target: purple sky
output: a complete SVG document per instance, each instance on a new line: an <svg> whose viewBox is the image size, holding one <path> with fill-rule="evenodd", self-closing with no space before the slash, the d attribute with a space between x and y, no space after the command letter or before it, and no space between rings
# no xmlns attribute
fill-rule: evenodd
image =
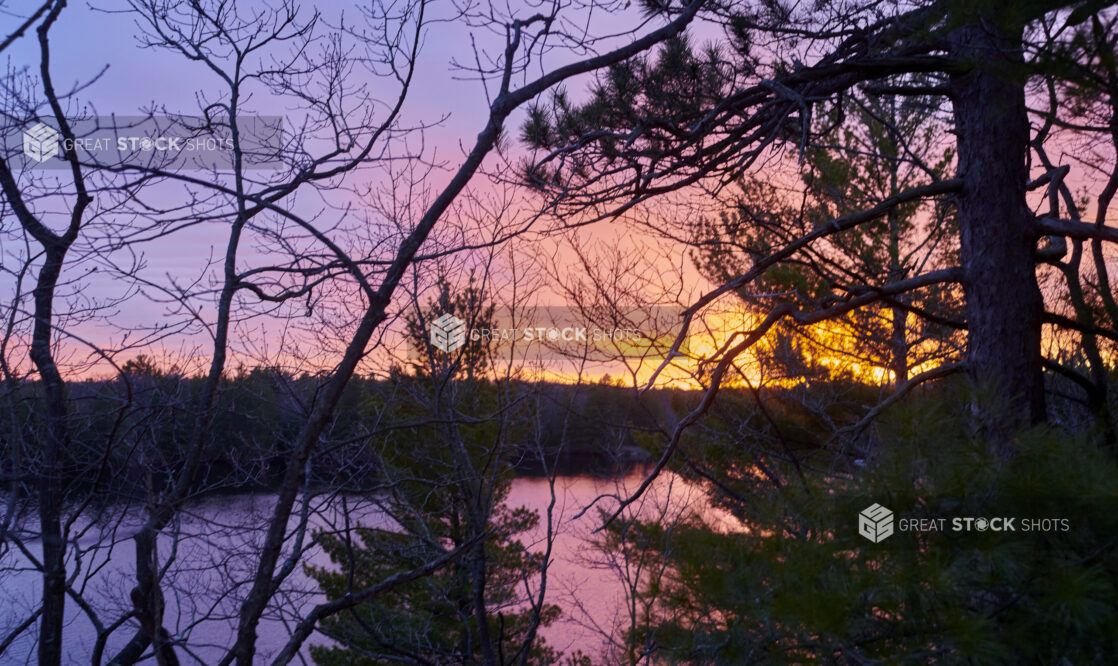
<svg viewBox="0 0 1118 666"><path fill-rule="evenodd" d="M102 75L77 98L98 114L134 115L156 104L173 113L198 114L198 90L221 90L214 74L174 53L138 47L135 17L125 13L107 13L91 9L87 3L75 3L65 10L52 32L52 77L60 90ZM451 71L450 62L456 58L468 64L473 62L472 44L492 51L502 48L504 36L456 22L433 22L426 31L415 80L401 118L407 124L443 122L423 132L424 157L452 169L462 159L462 145L468 148L485 121L486 103L481 83ZM143 245L144 278L163 284L197 278L209 256L220 256L227 231L223 225L210 224L179 231L171 237ZM120 342L123 331L168 322L165 305L142 298L133 298L110 310L100 320L77 327L85 338L110 347ZM81 278L80 294L85 298L110 299L123 295L127 287L121 280L93 275ZM4 55L12 68L38 68L38 47L32 34L16 43ZM614 34L638 19L632 10L611 15L598 12L590 23L598 34ZM173 355L189 355L196 349L204 357L205 336L176 336L161 345ZM292 109L256 94L250 113L288 115ZM282 333L274 324L252 323L249 328L262 332L271 352ZM554 66L572 58L569 52L554 51L543 64ZM517 114L506 127L514 148L522 116ZM584 238L617 238L617 228L584 233ZM6 35L19 19L0 13L0 28ZM424 184L436 188L448 175L437 170ZM322 8L325 20L334 25L338 19L337 8ZM295 208L310 211L322 206L302 198ZM583 16L577 8L568 10L566 17ZM434 4L432 12L447 11L447 5ZM246 264L254 259L251 249L243 253ZM585 79L570 86L576 96ZM86 275L77 266L69 276ZM121 354L122 360L135 356L135 351ZM378 185L373 174L366 179L370 185ZM355 17L351 8L346 4L347 17ZM539 74L539 63L527 75ZM113 6L117 3L95 2L99 6ZM372 94L380 92L373 81Z"/></svg>

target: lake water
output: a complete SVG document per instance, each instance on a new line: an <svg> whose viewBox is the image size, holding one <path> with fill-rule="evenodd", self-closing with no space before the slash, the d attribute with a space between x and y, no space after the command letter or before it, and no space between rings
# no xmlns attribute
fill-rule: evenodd
<svg viewBox="0 0 1118 666"><path fill-rule="evenodd" d="M161 559L173 558L174 585L166 591L166 626L173 635L187 637L191 649L178 651L183 663L211 664L231 644L235 632L237 591L228 596L229 581L244 580L253 563L250 552L270 514L274 497L265 493L211 497L188 508L178 527L180 539L161 542ZM549 574L548 601L565 609L562 619L542 631L549 644L562 651L580 649L591 656L602 656L621 635L617 621L627 616L624 567L593 546L591 532L601 524L598 511L592 509L579 518L574 517L597 496L635 489L644 477L640 472L613 479L584 476L560 476L555 483L553 562ZM84 525L78 537L79 561L69 560L70 571L78 563L82 573L75 584L104 623L110 622L130 607L134 556L131 538L141 512L118 509ZM323 599L299 566L281 589L282 607L265 618L260 627L258 663L264 663L284 645L298 613ZM9 551L0 561L0 637L37 607L42 582L23 557ZM666 472L634 508L645 519L671 521L695 509L716 522L733 520L706 507L701 492ZM368 525L387 525L387 519L377 508L357 497L349 496L313 506L310 523L319 528L342 527L343 502L352 520ZM552 496L545 478L515 478L506 504L539 510L542 527L523 541L533 549L542 551L547 508ZM93 624L78 606L68 598L65 655L67 663L88 663L96 635ZM34 663L37 628L31 627L0 656L0 664ZM131 624L113 633L105 656L112 656L132 636ZM326 555L314 548L302 558L307 564L330 565ZM606 509L617 506L612 499L597 505ZM31 542L27 547L37 557L38 544ZM323 636L313 636L310 642L325 642Z"/></svg>

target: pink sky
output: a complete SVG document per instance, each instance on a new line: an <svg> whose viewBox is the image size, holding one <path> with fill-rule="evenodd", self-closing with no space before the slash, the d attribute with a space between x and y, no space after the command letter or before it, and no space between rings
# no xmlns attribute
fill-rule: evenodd
<svg viewBox="0 0 1118 666"><path fill-rule="evenodd" d="M220 90L216 75L176 54L138 47L134 16L94 11L81 2L66 8L52 33L52 74L59 89L100 77L79 95L73 113L134 115L157 104L173 113L198 114L198 90ZM424 158L447 167L429 174L423 185L437 188L448 176L485 121L487 106L481 83L451 70L450 62L456 59L472 64L471 42L483 49L496 50L503 46L503 36L455 22L432 22L426 34L413 86L402 115L404 124L438 123L423 133ZM144 279L161 285L215 279L213 268L203 275L209 257L218 258L223 250L227 228L221 224L202 224L141 245ZM168 306L143 297L132 297L73 329L84 339L111 350L125 343L125 333L182 320L168 315ZM284 340L300 338L303 355L323 361L331 355L327 346L315 344L323 338L317 322L281 322L257 319L241 326L250 344L234 350L244 358L280 355ZM537 253L552 257L559 264L572 259L563 239L555 239L535 245L514 260L505 255L496 258L493 289L510 289L514 281L539 288L536 302L562 303L540 272L513 280L512 264L527 266ZM124 296L132 286L100 268L91 274L88 265L72 265L67 276L78 281L81 298L108 301ZM196 363L205 362L207 338L195 329L193 333L169 336L148 352L169 359L194 357ZM584 243L638 247L629 228L616 225L602 225L578 234ZM24 38L6 52L13 66L37 69L39 56L36 41ZM633 11L610 15L598 12L591 25L601 34L619 32L637 16ZM257 94L248 111L263 114L290 114L291 108ZM692 266L676 257L671 264L683 267L690 295L702 286ZM486 261L484 254L452 258L460 274ZM506 128L514 151L522 116L517 114ZM552 66L572 58L570 53L555 51L545 65ZM473 191L484 195L492 186L480 176L474 180ZM251 265L257 255L250 246L242 251L243 265ZM512 194L522 214L535 205ZM322 206L304 199L295 207L310 211ZM83 346L77 345L71 360L76 363L86 356ZM18 22L13 16L3 16L0 31ZM140 352L129 349L118 356L121 362ZM323 9L327 21L336 22L338 13ZM375 173L357 178L377 186ZM346 197L359 210L365 202ZM578 8L567 12L567 17L580 17ZM490 198L510 196L496 191ZM110 370L102 365L93 375ZM537 65L528 75L540 72Z"/></svg>

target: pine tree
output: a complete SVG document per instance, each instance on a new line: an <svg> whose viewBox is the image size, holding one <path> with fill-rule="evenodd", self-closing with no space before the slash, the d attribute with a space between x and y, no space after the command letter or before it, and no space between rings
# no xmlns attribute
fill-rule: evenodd
<svg viewBox="0 0 1118 666"><path fill-rule="evenodd" d="M527 652L531 664L555 663L558 655L530 630L534 616L523 595L525 581L540 565L519 538L539 525L537 512L505 505L513 475L509 441L525 433L526 421L504 398L506 387L487 378L487 351L474 340L450 354L429 347L425 323L448 312L478 327L492 317L493 308L474 284L455 295L445 278L439 280L437 297L407 323L412 345L423 351L410 374L397 369L388 390L369 396L362 411L381 422L415 424L393 428L371 445L381 470L382 486L373 499L384 515L384 524L355 528L350 539L338 534L321 534L321 543L337 567L308 567L308 572L331 599L416 568L460 548L466 552L434 574L397 587L350 613L333 616L319 630L338 643L337 647L312 647L313 658L322 665L399 663L473 664ZM559 615L558 607L544 606L538 624L545 627Z"/></svg>
<svg viewBox="0 0 1118 666"><path fill-rule="evenodd" d="M818 119L820 137L804 151L800 191L785 192L759 175L742 179L735 205L717 219L701 219L693 225L693 260L702 273L719 285L744 273L788 239L806 234L827 221L878 205L908 189L948 177L954 152L942 143L943 123L938 120L939 104L929 97L898 98L863 93L843 98ZM952 265L957 261L957 229L951 208L943 203L916 201L894 207L881 218L831 236L826 244L802 251L766 271L750 288L738 290L742 299L764 311L780 302L794 302L809 310L827 306L841 293L861 284L893 284L927 270ZM952 338L954 330L936 322L960 319L959 294L942 285L854 311L822 327L784 327L777 333L790 339L774 345L773 359L792 377L822 370L814 360L825 357L891 371L894 384L904 384L913 368L958 354L959 341ZM915 86L925 83L917 76L894 83ZM932 316L910 318L910 311ZM793 354L780 354L779 350L791 348Z"/></svg>
<svg viewBox="0 0 1118 666"><path fill-rule="evenodd" d="M723 439L691 444L703 451L705 484L716 505L741 521L735 529L697 515L671 526L648 522L614 523L610 534L641 545L644 569L652 573L640 589L639 608L649 608L628 641L637 650L655 646L648 663L726 664L877 663L904 664L1107 664L1118 649L1118 553L1114 545L1118 470L1114 458L1086 433L1074 434L1035 427L1017 438L1018 454L1007 463L961 415L960 404L972 404L977 396L966 394L918 401L897 410L881 427L891 444L853 473L811 473L797 480L789 464L766 457L766 464L789 480L787 484L768 483L757 469L717 453L741 435L730 427ZM875 502L891 510L896 531L877 544L859 535L858 513ZM954 530L953 517L1013 517L1013 531L986 529ZM900 519L944 519L938 530L900 529ZM828 468L827 460L816 459L815 468Z"/></svg>

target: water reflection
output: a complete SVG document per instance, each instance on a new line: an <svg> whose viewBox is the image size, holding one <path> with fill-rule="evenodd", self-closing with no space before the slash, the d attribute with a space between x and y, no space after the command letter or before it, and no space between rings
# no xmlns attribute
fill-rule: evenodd
<svg viewBox="0 0 1118 666"><path fill-rule="evenodd" d="M615 478L577 475L557 477L553 485L545 477L520 477L513 481L507 501L509 507L523 506L540 512L540 527L522 538L528 547L541 553L547 545L547 525L553 525L552 555L548 583L548 601L563 608L563 618L541 633L558 650L580 649L595 658L608 655L611 645L618 645L633 609L626 602L635 582L635 571L616 554L595 547L602 510L616 508L616 500L605 497L588 511L582 511L598 497L624 494L638 487L644 471L636 470ZM179 650L184 663L214 663L234 639L238 604L254 564L253 557L275 500L269 493L212 496L189 506L176 526L178 536L165 535L160 544L160 558L172 560L166 591L166 626L175 637L184 639L190 650ZM134 565L131 537L143 515L139 509L108 508L79 527L68 569L81 568L74 587L105 624L127 612ZM283 646L300 613L322 599L315 583L297 566L259 627L259 661L265 661ZM701 492L670 473L663 474L629 514L667 523L695 510L710 520L728 525L733 519L707 507ZM11 549L0 560L0 629L5 635L37 608L42 580L19 552ZM392 523L366 497L318 497L305 506L310 524L317 529L342 529L355 523L386 527ZM71 600L67 601L65 660L71 663L88 663L98 635L90 618ZM0 663L34 663L37 629L32 626L0 656ZM104 653L111 656L126 643L134 629L127 625L110 636ZM329 566L329 558L313 545L302 555L302 563ZM37 556L38 544L28 542L29 553ZM311 642L323 643L327 639L316 635Z"/></svg>

